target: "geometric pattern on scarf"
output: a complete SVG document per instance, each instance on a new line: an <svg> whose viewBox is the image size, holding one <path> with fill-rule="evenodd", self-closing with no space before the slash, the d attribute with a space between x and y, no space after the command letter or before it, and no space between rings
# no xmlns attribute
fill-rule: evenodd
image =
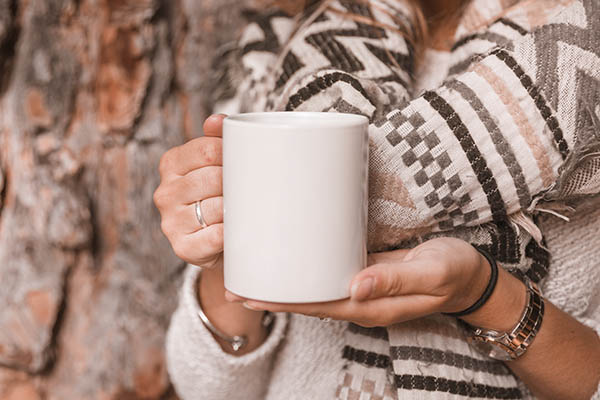
<svg viewBox="0 0 600 400"><path fill-rule="evenodd" d="M537 4L536 17L532 17L530 2L489 22L474 32L464 31L453 46L449 78L437 89L413 95L414 51L405 38L411 10L400 1L373 0L368 4L346 0L333 1L328 9L303 30L295 31L298 23L279 11L247 14L251 23L246 30L228 82L235 85L242 111L321 111L359 113L369 117L370 166L369 221L369 251L375 251L412 246L431 237L451 235L488 251L505 268L518 268L538 283L548 274L549 256L531 213L545 201L567 202L579 195L600 192L600 140L597 105L600 98L600 70L567 68L572 57L577 57L573 65L599 65L597 33L600 29L599 5L592 0L572 1L568 7L555 0ZM437 315L385 328L364 328L350 324L339 350L346 363L331 396L339 399L454 398L526 398L527 391L502 363L477 354L464 340L462 328L455 318ZM498 8L501 1L474 1L472 9L479 7L482 16L495 15L490 4ZM576 91L587 102L572 104L573 96L560 92L564 86ZM379 22L374 26L339 14L348 13ZM234 72L239 64L244 68L243 74Z"/></svg>

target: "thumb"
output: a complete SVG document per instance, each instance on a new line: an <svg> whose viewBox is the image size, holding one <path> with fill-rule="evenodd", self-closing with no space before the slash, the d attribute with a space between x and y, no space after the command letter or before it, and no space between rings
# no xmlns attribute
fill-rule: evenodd
<svg viewBox="0 0 600 400"><path fill-rule="evenodd" d="M369 253L367 262L369 266L370 265L382 263L391 263L403 261L412 249L397 249L397 250L381 252L373 253Z"/></svg>
<svg viewBox="0 0 600 400"><path fill-rule="evenodd" d="M353 280L351 287L351 300L360 301L385 297L391 297L416 293L421 293L426 285L426 277L421 266L417 263L413 262L398 262L394 263L381 263L372 265L359 273Z"/></svg>
<svg viewBox="0 0 600 400"><path fill-rule="evenodd" d="M222 137L223 120L227 117L227 115L221 114L213 114L206 119L203 126L204 136L217 137Z"/></svg>

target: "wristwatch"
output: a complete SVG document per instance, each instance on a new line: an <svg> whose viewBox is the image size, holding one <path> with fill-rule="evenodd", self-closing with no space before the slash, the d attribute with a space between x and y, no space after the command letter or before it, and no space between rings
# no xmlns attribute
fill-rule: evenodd
<svg viewBox="0 0 600 400"><path fill-rule="evenodd" d="M521 273L516 275L525 283L527 290L527 299L525 308L517 325L509 332L505 332L489 329L479 328L466 324L470 335L467 340L474 348L490 357L494 359L505 361L515 360L524 354L533 341L541 326L544 313L544 300L537 286L531 280Z"/></svg>

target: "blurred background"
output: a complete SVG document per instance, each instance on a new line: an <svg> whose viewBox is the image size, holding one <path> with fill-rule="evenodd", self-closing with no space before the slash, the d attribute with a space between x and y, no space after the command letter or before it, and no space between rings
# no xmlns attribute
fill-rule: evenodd
<svg viewBox="0 0 600 400"><path fill-rule="evenodd" d="M166 373L163 341L175 303L185 263L175 257L160 230L159 216L151 197L159 182L157 163L165 150L201 134L202 121L210 113L215 70L212 65L216 50L233 39L242 25L240 10L251 2L236 0L0 0L0 400L60 399L176 399Z"/></svg>

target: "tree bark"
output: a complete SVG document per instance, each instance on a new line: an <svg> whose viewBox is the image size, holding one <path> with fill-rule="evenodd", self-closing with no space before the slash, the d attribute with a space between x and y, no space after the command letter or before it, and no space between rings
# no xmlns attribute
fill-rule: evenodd
<svg viewBox="0 0 600 400"><path fill-rule="evenodd" d="M159 182L157 167L160 156L169 148L201 134L202 122L210 111L212 61L218 47L234 38L242 25L239 12L244 2L233 0L0 0L0 285L0 399L159 399L176 398L165 369L164 340L169 318L175 306L184 263L175 257L160 229L160 219L151 197Z"/></svg>

